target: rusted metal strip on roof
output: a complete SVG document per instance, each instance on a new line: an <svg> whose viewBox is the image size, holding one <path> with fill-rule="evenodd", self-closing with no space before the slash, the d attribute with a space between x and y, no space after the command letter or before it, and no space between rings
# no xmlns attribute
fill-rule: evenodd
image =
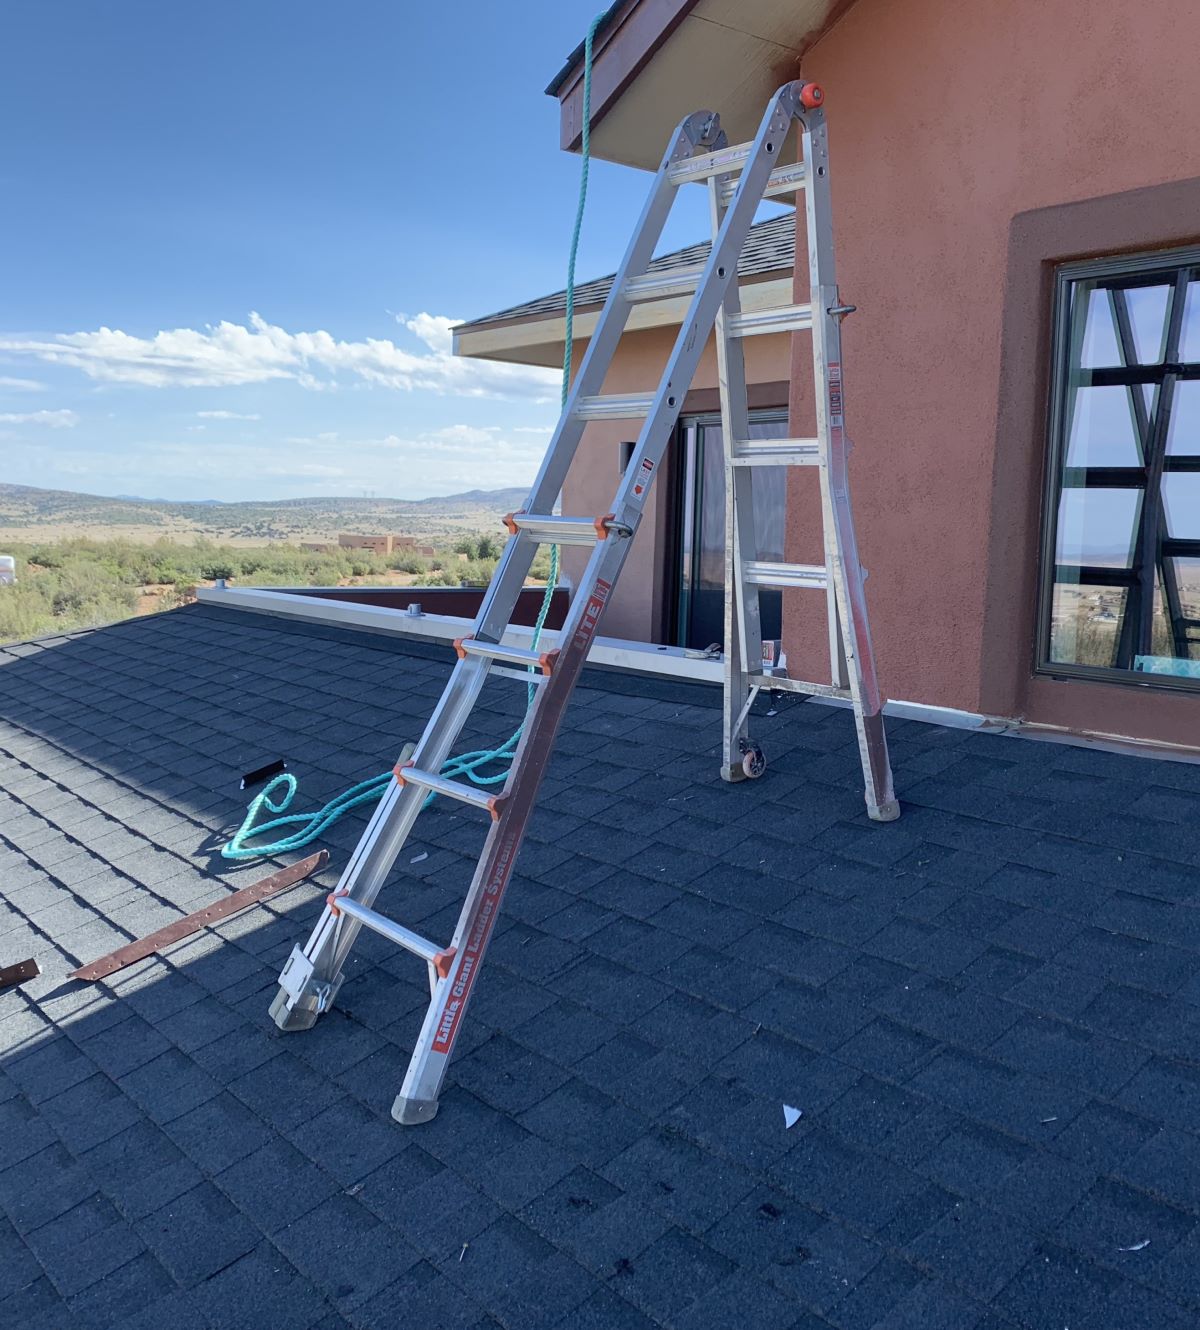
<svg viewBox="0 0 1200 1330"><path fill-rule="evenodd" d="M33 958L4 967L0 967L0 991L41 975L39 963Z"/></svg>
<svg viewBox="0 0 1200 1330"><path fill-rule="evenodd" d="M281 892L321 869L328 861L328 851L322 850L245 888L240 889L204 908L181 918L145 937L134 941L97 960L84 965L69 974L69 978L93 981L101 979L157 952L171 944Z"/></svg>

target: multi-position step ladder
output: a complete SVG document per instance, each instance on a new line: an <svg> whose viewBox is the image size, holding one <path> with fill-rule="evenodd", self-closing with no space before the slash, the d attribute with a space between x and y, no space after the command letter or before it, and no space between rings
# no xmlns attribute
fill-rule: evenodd
<svg viewBox="0 0 1200 1330"><path fill-rule="evenodd" d="M832 272L822 94L817 86L793 81L774 94L754 141L728 148L716 114L698 112L682 121L666 152L524 509L506 519L511 534L470 635L456 644L458 659L442 696L408 761L403 759L305 947L292 950L271 1013L281 1030L307 1029L334 1000L359 928L371 928L427 962L432 997L392 1116L405 1125L430 1120L561 721L625 558L709 334L719 324L726 438L732 441L730 497L736 517L749 520L748 486L741 484L741 462L752 459L745 437L745 391L738 337L813 327L819 379L825 384L821 436L817 441L778 445L773 462L821 459L830 581L841 620L851 626L846 656L868 778L868 811L887 818L894 810L846 494L836 323L841 314ZM458 800L491 816L491 824L452 939L445 946L422 937L371 908L430 792ZM740 313L737 301L737 262L760 200L806 187L816 306L798 305L757 313ZM536 678L536 691L503 792L497 795L439 775L490 673L514 674L523 681ZM537 548L542 543L590 545L590 557L554 651L540 652L504 645L503 636ZM588 420L643 418L638 441L610 511L594 518L555 516L554 506ZM634 303L691 292L693 296L656 392L623 396L601 395L600 389ZM710 180L716 230L708 260L690 271L646 272L678 185ZM758 636L757 622L740 630L727 707L727 749L738 744L749 708L739 696L763 685L745 657ZM741 559L734 541L735 579L741 585L730 612L754 611L755 562ZM775 168L793 121L803 126L805 160L801 165Z"/></svg>
<svg viewBox="0 0 1200 1330"><path fill-rule="evenodd" d="M810 305L748 317L740 312L738 283L728 284L715 323L726 485L725 498L724 731L722 776L730 781L761 774L766 764L760 747L749 738L747 727L753 703L762 687L849 700L854 711L869 817L888 822L900 814L894 795L860 565L849 500L840 329L841 320L855 308L840 302L836 283L830 199L827 134L823 111L805 114L802 172L811 285ZM748 332L795 331L811 330L815 385L816 438L760 441L750 439L742 339ZM762 466L805 466L818 468L825 562L818 566L761 561L754 546L753 469ZM807 682L764 671L759 588L825 590L832 678L829 684ZM715 243L734 197L727 178L709 176L710 212Z"/></svg>

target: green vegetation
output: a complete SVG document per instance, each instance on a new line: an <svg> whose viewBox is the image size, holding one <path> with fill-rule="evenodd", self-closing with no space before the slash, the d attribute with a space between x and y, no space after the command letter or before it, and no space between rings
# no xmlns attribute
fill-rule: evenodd
<svg viewBox="0 0 1200 1330"><path fill-rule="evenodd" d="M523 489L479 491L414 501L389 498L319 498L231 503L166 501L113 498L0 483L0 532L7 527L27 540L68 538L87 527L89 537L151 540L160 535L186 541L198 537L240 543L328 539L328 533L339 531L367 533L403 532L431 543L497 527L501 515L520 507L526 496Z"/></svg>
<svg viewBox="0 0 1200 1330"><path fill-rule="evenodd" d="M223 578L247 586L386 585L452 586L487 584L501 544L479 533L459 540L463 552L448 548L427 559L403 552L384 557L362 550L309 551L279 541L250 546L223 545L203 538L185 543L164 539L148 544L124 540L69 539L31 544L3 544L1 551L17 559L17 585L0 587L0 643L109 623L138 613L173 608L184 602L191 587ZM533 577L544 580L550 570L547 550L534 562Z"/></svg>

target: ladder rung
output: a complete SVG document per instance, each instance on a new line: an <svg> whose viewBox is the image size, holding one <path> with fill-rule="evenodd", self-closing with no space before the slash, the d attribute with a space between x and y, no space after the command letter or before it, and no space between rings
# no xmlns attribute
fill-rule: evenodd
<svg viewBox="0 0 1200 1330"><path fill-rule="evenodd" d="M759 561L748 561L743 564L743 580L753 585L780 588L806 588L823 589L827 584L827 573L824 565L806 565Z"/></svg>
<svg viewBox="0 0 1200 1330"><path fill-rule="evenodd" d="M804 465L819 465L821 460L819 439L775 439L771 440L737 440L733 452L733 464L737 466Z"/></svg>
<svg viewBox="0 0 1200 1330"><path fill-rule="evenodd" d="M789 166L778 167L769 175L767 185L763 192L762 198L770 198L793 194L804 187L806 179L805 165L802 161ZM728 206L732 201L737 189L738 181L733 179L722 182L719 188L719 198L722 206Z"/></svg>
<svg viewBox="0 0 1200 1330"><path fill-rule="evenodd" d="M608 536L608 523L612 522L614 515L610 513L596 518L566 517L555 515L537 515L518 512L507 515L503 522L512 535L522 530L540 542L564 545L591 545Z"/></svg>
<svg viewBox="0 0 1200 1330"><path fill-rule="evenodd" d="M767 691L786 691L817 696L824 696L851 699L850 690L832 685L815 683L792 679L786 676L762 674L747 674L746 679L747 686L760 688Z"/></svg>
<svg viewBox="0 0 1200 1330"><path fill-rule="evenodd" d="M336 915L343 914L427 961L443 978L448 972L455 953L454 948L443 948L348 896L334 892L328 898L329 909Z"/></svg>
<svg viewBox="0 0 1200 1330"><path fill-rule="evenodd" d="M661 271L650 271L629 279L625 285L624 294L629 301L644 301L690 294L694 292L704 271L704 264L693 267Z"/></svg>
<svg viewBox="0 0 1200 1330"><path fill-rule="evenodd" d="M740 337L774 333L806 330L812 327L812 316L811 303L779 307L760 311L740 312L729 319L727 326L730 335Z"/></svg>
<svg viewBox="0 0 1200 1330"><path fill-rule="evenodd" d="M449 779L433 773L421 770L411 765L403 765L395 768L394 774L401 783L414 785L488 811L495 821L499 816L499 809L503 796L488 793L483 789Z"/></svg>
<svg viewBox="0 0 1200 1330"><path fill-rule="evenodd" d="M516 669L500 665L491 667L490 674L491 678L498 676L512 679L528 686L540 686L547 682L548 676L538 673L531 673L527 670Z"/></svg>
<svg viewBox="0 0 1200 1330"><path fill-rule="evenodd" d="M696 156L675 164L668 172L668 182L674 186L703 180L715 175L741 170L749 159L754 146L753 141L726 147L715 152ZM803 162L776 168L770 175L762 197L773 197L794 192L804 186L807 177ZM736 191L738 181L728 181L722 188L721 203L727 205Z"/></svg>
<svg viewBox="0 0 1200 1330"><path fill-rule="evenodd" d="M540 670L542 674L547 676L551 674L558 651L541 652L519 647L482 641L470 638L460 638L453 643L460 658L470 655L485 657L495 661L527 666Z"/></svg>
<svg viewBox="0 0 1200 1330"><path fill-rule="evenodd" d="M704 180L714 175L742 169L748 160L754 145L752 141L728 146L710 153L697 155L676 163L668 169L667 178L669 184L676 185Z"/></svg>
<svg viewBox="0 0 1200 1330"><path fill-rule="evenodd" d="M585 420L600 419L634 419L648 416L657 394L651 393L583 396L576 404L574 411L576 418Z"/></svg>

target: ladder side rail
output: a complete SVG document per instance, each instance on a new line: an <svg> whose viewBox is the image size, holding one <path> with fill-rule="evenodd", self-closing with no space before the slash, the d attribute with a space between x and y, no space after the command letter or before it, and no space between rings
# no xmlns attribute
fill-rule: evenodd
<svg viewBox="0 0 1200 1330"><path fill-rule="evenodd" d="M561 721L583 667L611 589L618 576L633 539L628 536L614 536L596 545L560 636L559 654L552 674L540 690L528 715L499 807L499 815L491 827L465 899L450 946L454 954L448 974L437 983L391 1116L406 1125L427 1121L436 1113L438 1098L465 1012L511 877Z"/></svg>
<svg viewBox="0 0 1200 1330"><path fill-rule="evenodd" d="M663 373L661 384L613 503L616 522L628 528L629 535L614 534L596 544L560 636L559 656L553 674L539 691L527 719L501 802L471 883L452 942L454 956L449 973L438 981L392 1115L404 1125L428 1120L436 1113L437 1100L462 1020L511 876L557 731L608 600L640 522L647 497L728 286L736 281L737 260L782 139L798 107L797 84L782 87L766 110L747 168L714 240L708 262Z"/></svg>
<svg viewBox="0 0 1200 1330"><path fill-rule="evenodd" d="M734 197L713 240L700 282L680 327L652 407L644 423L613 504L616 520L636 527L661 460L729 285L736 284L738 260L765 186L792 119L799 112L799 83L789 83L778 90L768 105Z"/></svg>
<svg viewBox="0 0 1200 1330"><path fill-rule="evenodd" d="M345 890L362 905L372 906L424 805L428 791L418 786L404 786L393 780L354 853L337 890ZM411 764L423 770L440 771L467 721L488 676L490 663L485 657L458 659L442 696L411 756ZM361 925L344 917L336 920L338 936L328 964L334 976L339 972Z"/></svg>
<svg viewBox="0 0 1200 1330"><path fill-rule="evenodd" d="M742 532L755 533L751 471L734 466L733 457L737 441L750 437L743 340L729 336L730 321L740 312L740 292L737 282L729 284L714 323L725 477L725 589L723 613L723 739L721 776L729 782L743 778L741 741L747 737L747 708L742 701L749 693L748 673L761 672L762 640L758 586L743 582ZM718 232L725 213L726 177L713 177L709 184L710 218L714 237ZM749 552L757 558L757 548Z"/></svg>
<svg viewBox="0 0 1200 1330"><path fill-rule="evenodd" d="M809 163L809 153L820 155L820 161L812 160L811 171L814 188L806 193L805 209L812 320L815 396L820 446L819 480L823 519L823 543L826 566L830 574L826 588L826 615L831 683L835 688L850 689L847 646L838 595L838 578L832 574L840 562L839 534L827 501L832 471L845 473L848 448L841 431L833 439L828 419L831 360L841 381L840 319L829 315L827 309L837 305L835 259L829 191L827 129L823 110L812 114L802 130L804 160ZM826 286L833 289L833 298L827 298ZM841 458L831 456L836 448Z"/></svg>
<svg viewBox="0 0 1200 1330"><path fill-rule="evenodd" d="M341 875L336 890L369 907L377 897L422 808L427 792L415 786L402 786L394 779L381 799ZM341 982L341 969L362 927L359 921L343 914L336 916L327 903L302 950L304 961L310 968L301 985L303 992L293 999L281 992L270 1009L280 1028L288 1030L308 1028L331 1003ZM441 769L472 710L488 674L488 662L482 657L459 659L412 755L413 764Z"/></svg>
<svg viewBox="0 0 1200 1330"><path fill-rule="evenodd" d="M810 269L813 275L812 329L818 437L824 442L825 463L820 470L827 564L836 610L831 627L831 645L840 632L837 655L844 661L847 682L853 701L858 742L863 768L868 812L874 820L892 820L900 814L892 781L861 568L850 507L840 333L840 305L835 272L826 123L823 109L816 108L803 119L803 153L809 165L805 203Z"/></svg>
<svg viewBox="0 0 1200 1330"><path fill-rule="evenodd" d="M674 201L677 185L669 177L670 167L708 146L705 139L717 121L709 112L697 112L684 118L667 148L584 355L568 393L566 402L526 501L525 512L550 513L556 503L587 424L575 413L581 398L599 395L634 302L625 291L629 278L645 273ZM511 618L511 612L537 550L537 542L519 533L508 541L495 574L481 604L472 636L484 641L499 641Z"/></svg>

